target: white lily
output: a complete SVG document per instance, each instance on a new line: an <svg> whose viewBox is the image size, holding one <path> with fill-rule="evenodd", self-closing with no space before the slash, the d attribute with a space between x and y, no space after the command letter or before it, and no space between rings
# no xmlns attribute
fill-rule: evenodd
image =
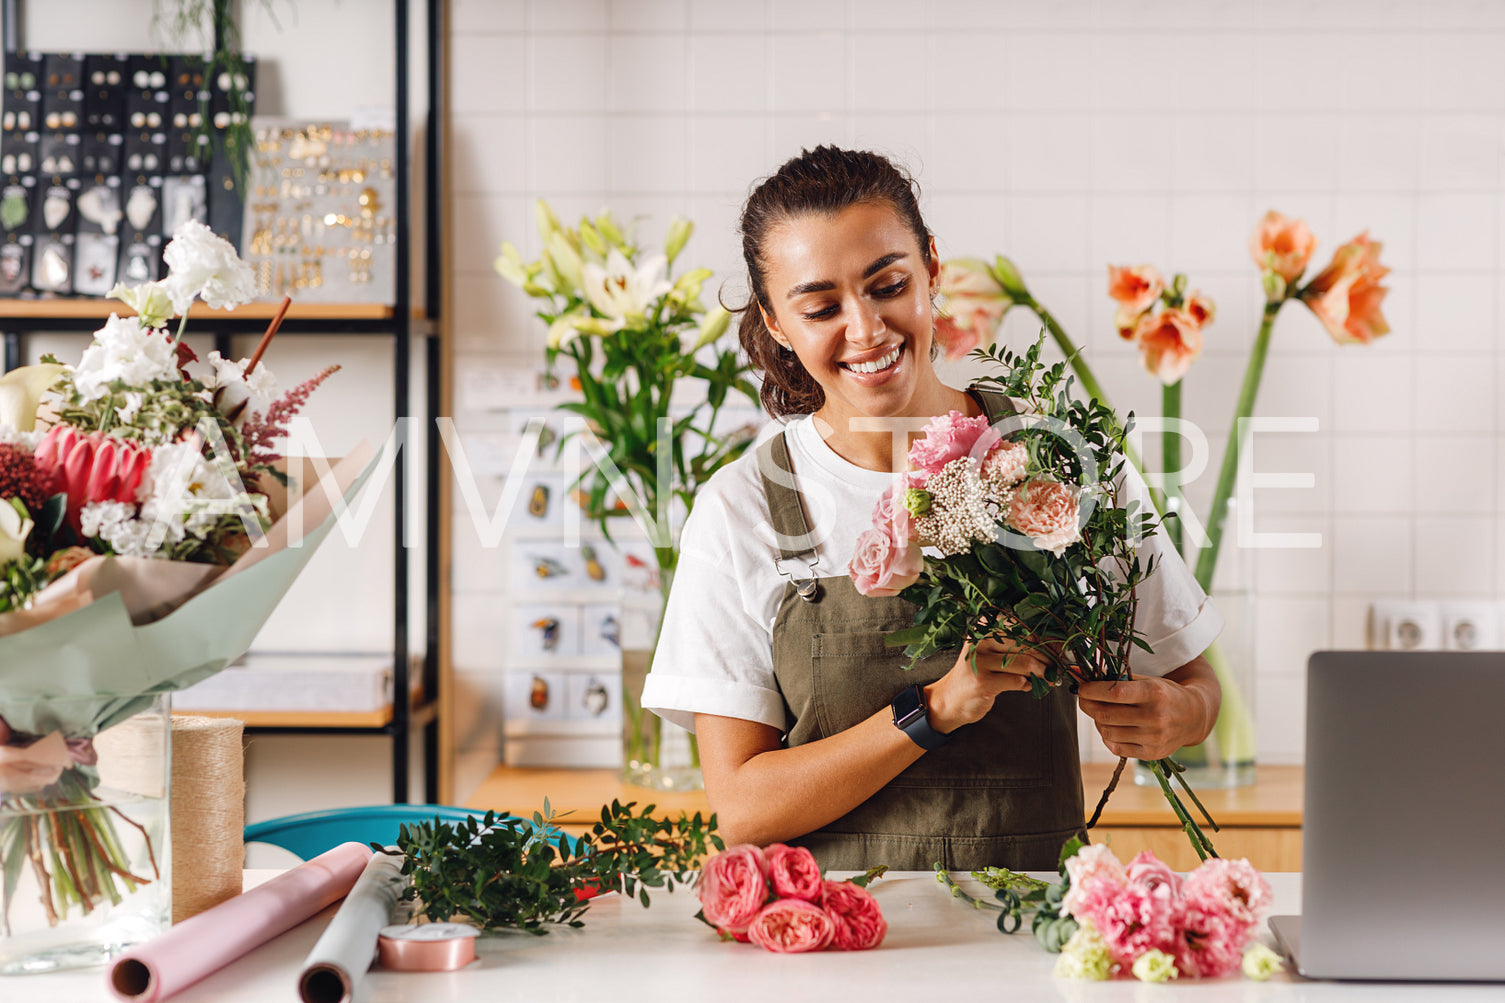
<svg viewBox="0 0 1505 1003"><path fill-rule="evenodd" d="M666 277L668 264L666 256L659 255L645 261L641 267L635 268L620 251L613 249L608 256L605 267L586 262L583 267L583 286L591 305L618 329L635 319L642 320L650 304L672 288Z"/></svg>
<svg viewBox="0 0 1505 1003"><path fill-rule="evenodd" d="M60 364L45 363L31 366L20 367L0 376L0 427L8 426L20 432L34 431L38 408L42 395L53 386L68 367Z"/></svg>

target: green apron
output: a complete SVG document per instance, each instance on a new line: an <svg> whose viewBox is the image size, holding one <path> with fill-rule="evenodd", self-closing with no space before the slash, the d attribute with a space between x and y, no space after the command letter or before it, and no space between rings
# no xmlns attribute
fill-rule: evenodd
<svg viewBox="0 0 1505 1003"><path fill-rule="evenodd" d="M900 870L927 870L937 863L955 871L1002 865L1017 870L1055 870L1063 842L1082 831L1084 815L1074 697L1062 686L1040 701L1025 692L1000 693L986 718L957 730L948 744L923 756L868 800L832 823L789 843L808 847L826 869L862 869L881 864ZM862 596L847 575L814 580L786 572L787 582L773 628L773 669L791 725L784 742L791 747L822 739L852 727L885 708L905 686L935 682L953 666L957 652L933 654L908 672L902 648L885 648L883 634L911 625L915 606L901 599ZM787 444L782 433L763 443L758 456L773 525L781 537L780 568L814 565L809 530ZM1004 395L973 390L991 421L1013 411Z"/></svg>

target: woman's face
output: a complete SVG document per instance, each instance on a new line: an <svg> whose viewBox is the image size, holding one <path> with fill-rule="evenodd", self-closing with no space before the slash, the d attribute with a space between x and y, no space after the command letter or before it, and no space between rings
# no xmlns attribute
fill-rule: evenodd
<svg viewBox="0 0 1505 1003"><path fill-rule="evenodd" d="M933 334L931 294L940 268L932 242L929 266L909 226L891 206L859 203L831 216L813 214L795 218L771 229L764 244L765 286L773 312L764 316L774 337L791 350L825 392L826 402L819 413L838 435L849 432L851 417L912 415L938 385L929 359Z"/></svg>

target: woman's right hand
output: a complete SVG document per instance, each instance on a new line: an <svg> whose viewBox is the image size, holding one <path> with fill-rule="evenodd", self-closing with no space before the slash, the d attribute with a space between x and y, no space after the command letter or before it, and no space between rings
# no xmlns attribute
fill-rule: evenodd
<svg viewBox="0 0 1505 1003"><path fill-rule="evenodd" d="M1044 676L1046 662L1033 653L1021 650L1007 640L985 639L976 644L977 653L975 673L972 662L973 644L964 648L947 674L925 688L931 727L945 734L979 720L991 710L995 699L1000 693L1031 690L1030 676Z"/></svg>

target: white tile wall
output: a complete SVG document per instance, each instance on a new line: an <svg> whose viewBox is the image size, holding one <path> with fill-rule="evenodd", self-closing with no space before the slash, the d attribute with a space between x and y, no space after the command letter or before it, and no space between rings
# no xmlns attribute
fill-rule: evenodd
<svg viewBox="0 0 1505 1003"><path fill-rule="evenodd" d="M568 217L606 205L655 212L644 233L661 233L667 212L691 212L699 228L685 262L715 268L733 296L741 291L736 213L750 186L808 143L865 144L900 157L917 176L943 256L1009 254L1082 346L1120 407L1158 414L1160 390L1113 331L1103 283L1105 264L1149 261L1215 296L1220 313L1185 389L1185 413L1208 431L1214 464L1188 494L1205 505L1262 301L1245 240L1267 207L1305 218L1319 238L1316 269L1339 244L1365 229L1384 246L1391 334L1373 345L1337 347L1305 308L1290 304L1279 317L1260 397L1260 414L1317 416L1319 432L1265 436L1256 448L1258 470L1313 472L1313 489L1259 492L1260 530L1322 533L1322 549L1257 555L1263 633L1258 702L1263 760L1300 760L1305 654L1327 644L1361 644L1368 601L1384 596L1500 596L1505 584L1505 354L1500 351L1505 279L1505 63L1498 59L1505 6L1467 1L1139 0L869 2L865 0L663 0L479 3L455 0L454 99L452 138L457 364L539 358L544 335L526 303L489 270L496 245L507 238L534 255L530 200L545 195ZM493 574L462 561L454 622L460 667L477 687L501 667L494 640L483 641ZM482 763L499 738L470 727L461 761ZM1039 326L1015 312L1004 329L1015 342L1034 338Z"/></svg>

